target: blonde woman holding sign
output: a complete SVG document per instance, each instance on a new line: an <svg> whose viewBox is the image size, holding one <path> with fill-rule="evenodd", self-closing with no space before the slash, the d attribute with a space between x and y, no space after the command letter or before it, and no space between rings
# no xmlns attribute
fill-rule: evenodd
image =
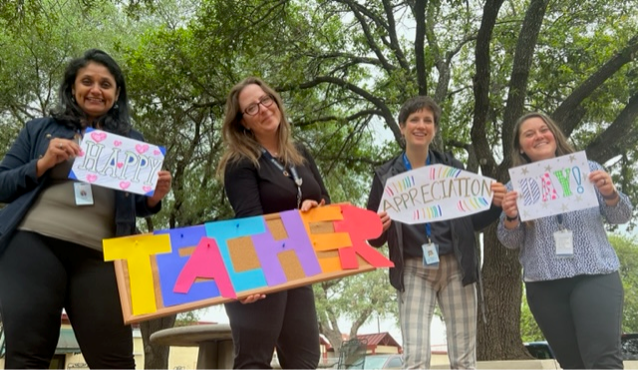
<svg viewBox="0 0 640 372"><path fill-rule="evenodd" d="M519 249L528 303L534 317L563 369L622 369L623 365L620 346L623 297L623 289L618 271L619 262L615 252L608 240L602 219L613 224L627 223L631 217L633 208L628 197L616 190L610 175L597 163L589 161L590 173L588 178L595 188L599 206L520 223L517 202L518 192L509 191L503 201L503 213L498 229L498 237L507 248ZM559 128L548 116L541 113L529 113L520 118L515 125L512 146L512 163L516 166L554 158L574 152ZM510 182L507 187L512 190Z"/></svg>
<svg viewBox="0 0 640 372"><path fill-rule="evenodd" d="M476 283L479 279L479 261L474 232L491 224L500 216L502 199L506 190L503 184L496 182L490 186L494 195L491 208L487 211L470 216L432 223L411 225L392 221L386 212L379 213L383 226L383 234L369 243L377 248L388 242L391 259L396 266L389 271L391 285L397 289L403 344L405 369L430 369L430 327L436 303L440 306L446 324L448 349L451 369L474 369L476 364L476 336L477 304ZM439 127L440 108L431 98L420 96L408 100L400 110L398 121L406 144L403 153L376 169L366 209L377 211L379 207L387 179L410 170L432 164L441 164L463 169L463 164L448 154L428 148Z"/></svg>

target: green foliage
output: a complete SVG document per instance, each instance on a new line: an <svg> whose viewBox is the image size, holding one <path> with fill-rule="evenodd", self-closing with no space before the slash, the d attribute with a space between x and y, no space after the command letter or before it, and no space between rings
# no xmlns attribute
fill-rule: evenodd
<svg viewBox="0 0 640 372"><path fill-rule="evenodd" d="M624 333L637 333L638 329L638 243L637 236L631 237L629 235L611 234L609 239L617 254L620 261L620 268L619 270L624 290L624 300L622 328Z"/></svg>
<svg viewBox="0 0 640 372"><path fill-rule="evenodd" d="M521 312L520 325L522 341L525 342L529 342L545 340L545 338L538 326L529 308L528 304L526 300L526 296L523 295L522 299ZM524 288L523 291L524 294Z"/></svg>

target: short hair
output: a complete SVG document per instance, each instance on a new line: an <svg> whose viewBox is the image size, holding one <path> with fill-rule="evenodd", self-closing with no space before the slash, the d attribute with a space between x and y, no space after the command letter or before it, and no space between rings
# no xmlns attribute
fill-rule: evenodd
<svg viewBox="0 0 640 372"><path fill-rule="evenodd" d="M404 103L401 108L398 115L398 123L400 126L404 126L406 121L410 115L423 109L426 109L432 112L434 119L434 123L437 128L439 125L439 121L441 113L441 109L437 103L431 98L427 96L417 96L412 98L411 98Z"/></svg>

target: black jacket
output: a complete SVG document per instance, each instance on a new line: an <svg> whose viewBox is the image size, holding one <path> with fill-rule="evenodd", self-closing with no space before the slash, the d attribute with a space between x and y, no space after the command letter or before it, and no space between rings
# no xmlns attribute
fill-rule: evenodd
<svg viewBox="0 0 640 372"><path fill-rule="evenodd" d="M50 172L46 172L39 179L36 174L36 163L46 152L50 141L55 138L62 138L73 139L75 132L71 129L59 123L54 118L41 118L29 121L22 130L0 164L0 203L8 203L0 211L0 254L4 250L15 230L28 211L48 180ZM121 236L132 235L136 233L136 217L145 217L157 213L161 208L161 202L153 208L147 207L147 197L122 191L115 191L115 236ZM143 135L132 129L127 137L138 140L143 141Z"/></svg>
<svg viewBox="0 0 640 372"><path fill-rule="evenodd" d="M488 226L500 216L501 208L497 207L492 204L489 210L469 216L449 220L453 242L453 252L461 268L463 285L468 285L479 281L479 259L474 232L482 229ZM401 224L392 220L390 227L379 237L368 242L375 247L380 247L388 242L390 259L395 265L389 272L390 282L393 287L404 293L403 273L404 269L403 240ZM402 156L399 155L376 169L366 209L377 212L387 179L406 171ZM443 164L464 170L463 164L450 155L430 150L431 159L434 159L433 163Z"/></svg>

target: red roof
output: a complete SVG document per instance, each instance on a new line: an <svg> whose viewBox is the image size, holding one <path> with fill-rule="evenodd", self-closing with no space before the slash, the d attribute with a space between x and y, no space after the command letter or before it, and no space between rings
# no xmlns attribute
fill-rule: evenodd
<svg viewBox="0 0 640 372"><path fill-rule="evenodd" d="M357 335L357 338L364 343L367 344L367 349L374 355L378 346L388 346L397 347L398 353L402 353L402 348L392 336L387 332L382 333L367 334L361 335ZM326 349L329 351L336 351L331 345ZM348 335L343 334L343 341L348 340Z"/></svg>
<svg viewBox="0 0 640 372"><path fill-rule="evenodd" d="M379 333L361 335L357 335L357 338L367 344L371 349L371 346L378 346L389 346L400 347L396 340L387 332Z"/></svg>

